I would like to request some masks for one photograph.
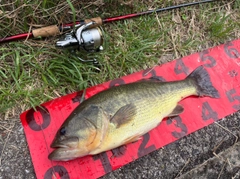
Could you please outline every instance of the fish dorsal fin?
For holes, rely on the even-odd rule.
[[[131,103],[132,104],[128,104],[120,108],[111,119],[111,121],[110,122],[114,124],[116,127],[117,128],[133,119],[133,118],[136,114],[136,107],[135,105]]]
[[[159,83],[164,82],[166,81],[162,78],[157,76],[155,76],[148,78],[139,80],[138,82],[146,81],[153,82],[158,82]]]
[[[180,105],[178,104],[174,109],[168,116],[170,117],[179,115],[180,114],[184,111],[184,108]]]
[[[161,78],[163,77],[157,76],[152,76],[154,77],[151,77],[148,79],[154,81],[159,82],[165,82],[165,79]]]
[[[81,103],[85,100],[86,90],[87,89],[84,89],[81,97],[80,102]]]

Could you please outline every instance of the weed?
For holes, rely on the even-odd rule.
[[[234,24],[231,20],[229,15],[223,14],[225,15],[217,14],[216,17],[211,20],[211,24],[209,25],[209,29],[210,33],[213,38],[216,38],[220,40],[225,39],[229,36],[234,28]]]

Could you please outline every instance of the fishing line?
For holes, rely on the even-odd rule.
[[[46,148],[49,156],[50,152],[49,147],[48,146],[50,145],[48,145],[44,131],[44,129],[43,129],[41,124],[40,123],[41,119],[40,121],[39,113],[41,112],[38,112],[37,117],[38,121],[40,125],[41,130],[43,137],[46,147]],[[51,162],[51,166],[53,173],[52,177],[53,175],[56,179],[57,178],[55,174],[56,173],[57,173],[55,170],[54,166],[53,161],[49,161]],[[50,115],[48,111],[45,110],[45,109],[40,106],[39,107]],[[43,116],[42,117],[43,119]]]

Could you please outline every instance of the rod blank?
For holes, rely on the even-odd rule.
[[[32,30],[32,32],[28,33],[24,33],[6,37],[0,39],[0,43],[10,42],[13,41],[25,39],[29,38],[44,37],[55,36],[65,32],[66,31],[71,29],[77,24],[84,24],[92,20],[96,22],[98,26],[100,26],[105,23],[108,23],[116,21],[128,19],[145,15],[162,12],[164,11],[176,9],[206,3],[212,2],[217,0],[204,0],[202,1],[194,2],[177,5],[163,8],[136,13],[124,15],[113,17],[102,19],[99,17],[74,22],[76,23],[74,24],[73,22],[66,24],[57,25],[53,25],[36,29]]]

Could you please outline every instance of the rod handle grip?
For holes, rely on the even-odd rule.
[[[96,24],[89,27],[93,28],[96,27],[101,26],[103,22],[101,18],[102,17],[94,17],[96,18],[86,19],[84,20],[85,24],[86,24],[93,21],[97,23]]]
[[[33,29],[32,31],[33,37],[47,37],[59,35],[61,34],[61,31],[60,31],[58,26],[56,25],[52,25],[50,26],[44,27],[36,29]],[[85,18],[84,23],[88,23],[92,21],[96,22],[97,23],[89,27],[92,28],[97,27],[102,25],[102,19],[99,17],[94,17],[96,18],[86,19]]]
[[[61,34],[61,33],[58,26],[56,25],[52,25],[50,26],[44,27],[36,29],[33,29],[32,32],[33,36],[36,37],[46,37],[55,36]]]

